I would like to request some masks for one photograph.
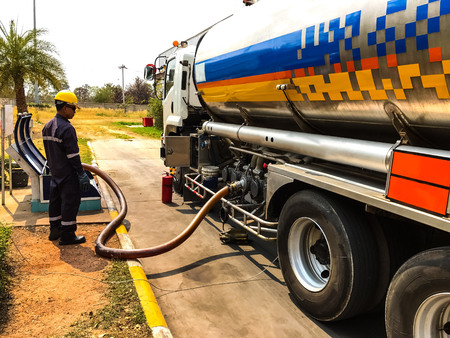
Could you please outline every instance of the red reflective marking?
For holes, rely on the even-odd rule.
[[[449,193],[448,189],[438,187],[394,176],[391,175],[388,193],[388,198],[396,200],[410,205],[436,213],[442,215],[446,214]]]
[[[401,176],[434,184],[446,187],[450,187],[450,159],[435,158],[408,153],[395,152],[393,162],[391,173]]]

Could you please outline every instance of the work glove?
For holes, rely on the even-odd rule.
[[[80,187],[80,191],[83,192],[83,193],[88,191],[90,187],[90,180],[86,173],[84,171],[83,174],[82,174],[78,176],[79,180]]]

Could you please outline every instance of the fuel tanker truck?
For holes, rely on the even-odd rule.
[[[220,219],[267,241],[276,241],[280,266],[288,289],[295,302],[311,316],[321,321],[336,321],[372,311],[385,311],[386,330],[389,337],[448,337],[450,333],[450,42],[450,0],[345,0],[337,1],[261,0],[161,54],[145,70],[146,78],[162,84],[164,129],[161,154],[166,165],[174,168],[174,190],[189,200],[213,196],[219,188],[237,181],[239,189],[221,199]]]

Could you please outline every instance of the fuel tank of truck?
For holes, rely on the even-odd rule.
[[[415,145],[450,149],[450,0],[363,0],[359,1],[299,0],[261,0],[210,29],[198,46],[195,63],[195,79],[198,92],[216,121],[290,130],[295,130],[353,138],[393,142],[402,138]]]

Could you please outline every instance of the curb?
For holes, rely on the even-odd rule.
[[[133,259],[134,260],[127,260],[128,267],[137,293],[148,324],[152,332],[152,337],[161,338],[173,338],[151,288],[150,284],[142,267],[141,263],[137,260]],[[124,225],[122,223],[116,230],[116,234],[122,248],[127,250],[134,249],[134,246]],[[117,210],[106,186],[104,182],[99,180],[98,184],[101,190],[109,211],[110,215],[112,219],[116,218],[118,214]],[[94,154],[93,150],[89,141],[89,147],[91,148],[91,152]]]
[[[127,260],[127,262],[131,276],[148,324],[152,331],[152,337],[171,338],[172,336],[152,290],[141,264],[138,260]],[[116,230],[116,235],[117,235],[122,248],[129,250],[130,249],[135,249],[124,225],[122,223]],[[112,218],[117,217],[118,213],[116,210],[110,210],[110,214]],[[103,186],[101,191],[104,192]]]

